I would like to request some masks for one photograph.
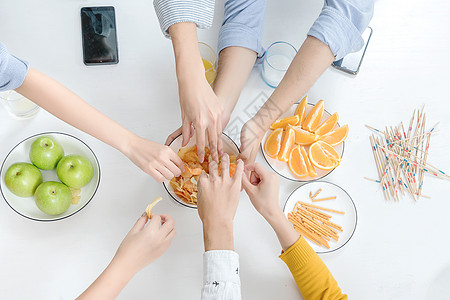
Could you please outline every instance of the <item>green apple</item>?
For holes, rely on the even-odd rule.
[[[56,169],[58,178],[65,184],[70,187],[75,188],[80,188],[88,184],[91,180],[93,178],[94,170],[92,163],[86,158],[84,156],[71,154],[73,155],[68,155],[62,158],[58,164]]]
[[[43,179],[40,170],[33,165],[28,163],[16,163],[10,166],[7,171],[5,175],[5,181],[6,185],[11,192],[16,195],[20,197],[29,197],[33,195],[37,187],[42,183]]]
[[[46,170],[50,170],[55,169],[58,163],[64,156],[64,151],[62,147],[58,142],[53,139],[49,137],[44,136],[35,140],[32,144],[29,155],[31,162],[36,166],[41,169]]]
[[[72,200],[72,194],[70,188],[63,184],[59,182],[52,181],[48,181],[39,185],[35,192],[35,200],[36,204],[40,210],[47,214],[52,215],[56,215],[60,214],[64,212],[70,207]]]

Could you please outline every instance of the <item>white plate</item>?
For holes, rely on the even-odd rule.
[[[260,148],[264,158],[269,165],[276,173],[285,178],[289,180],[301,182],[307,182],[317,180],[323,178],[332,172],[335,169],[329,170],[323,170],[316,168],[317,176],[315,177],[309,177],[299,178],[294,175],[290,169],[287,163],[278,160],[270,157],[265,153],[264,149],[264,145],[268,137],[273,130],[269,129],[264,136],[261,142]],[[279,117],[282,118],[295,115],[294,114],[298,104],[296,102],[290,109]],[[344,142],[334,147],[339,154],[340,154],[342,159],[344,148]],[[323,116],[321,122],[322,123],[332,115],[328,111],[324,110]],[[306,115],[313,108],[313,104],[307,103]],[[309,148],[309,145],[304,147],[308,153]],[[340,127],[338,122],[336,128]]]
[[[77,138],[68,134],[55,132],[47,132],[32,136],[22,141],[12,149],[6,157],[2,165],[0,172],[1,177],[0,190],[5,200],[10,207],[19,214],[27,218],[38,221],[51,221],[60,220],[72,216],[86,206],[91,200],[95,194],[99,185],[100,179],[100,169],[98,161],[94,153],[84,142]],[[29,152],[32,144],[38,137],[47,136],[51,137],[61,144],[64,150],[64,155],[73,154],[77,154],[85,156],[92,164],[94,168],[94,176],[90,183],[81,189],[81,199],[77,205],[71,205],[68,210],[61,214],[54,216],[48,215],[38,209],[35,203],[34,197],[22,198],[17,196],[10,192],[5,183],[5,176],[6,172],[11,165],[18,162],[26,162],[31,163],[29,157]],[[56,174],[56,170],[40,170],[44,181],[56,181],[60,182]]]
[[[292,211],[296,203],[299,201],[323,207],[345,212],[345,215],[324,211],[328,214],[333,216],[330,221],[342,227],[343,231],[338,234],[339,238],[337,242],[332,239],[329,243],[330,249],[316,244],[305,238],[316,253],[321,254],[335,251],[346,245],[353,235],[356,228],[357,220],[357,213],[355,204],[345,190],[335,184],[323,181],[315,181],[303,185],[294,190],[288,198],[285,204],[283,211],[286,216]],[[336,196],[336,199],[316,202],[313,203],[309,196],[310,191],[314,194],[322,187],[322,190],[316,199],[334,196]]]
[[[238,156],[240,152],[239,148],[236,144],[229,136],[224,133],[222,133],[223,150],[225,154],[226,153]],[[174,192],[173,187],[169,184],[170,180],[166,180],[162,183],[164,187],[168,193],[177,203],[190,208],[197,209],[196,205],[189,204],[180,199]],[[168,146],[177,153],[182,146],[182,136],[181,134],[175,138]],[[190,140],[186,147],[194,146],[196,140],[194,135]]]

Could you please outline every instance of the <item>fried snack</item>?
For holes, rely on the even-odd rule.
[[[151,219],[151,211],[154,206],[163,199],[160,195],[159,197],[157,197],[153,200],[151,204],[148,205],[145,211],[149,219]]]
[[[72,196],[72,200],[71,204],[75,205],[78,204],[81,198],[80,193],[81,193],[81,189],[79,188],[68,188],[71,190]]]
[[[172,178],[170,182],[175,194],[185,203],[193,205],[197,205],[197,198],[198,192],[197,183],[201,174],[209,174],[209,162],[211,158],[209,147],[205,147],[204,162],[201,164],[197,153],[197,147],[195,144],[194,146],[181,148],[178,152],[178,156],[183,160],[185,168],[184,172],[180,176]],[[236,170],[236,161],[237,159],[235,155],[229,155],[230,161],[230,176],[233,177]],[[221,170],[221,162],[219,161],[218,171],[220,176]]]

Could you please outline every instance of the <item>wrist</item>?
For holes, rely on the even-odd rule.
[[[234,250],[233,231],[233,222],[228,221],[224,222],[214,221],[210,223],[208,222],[204,222],[203,227],[204,243],[205,251],[216,250]]]
[[[133,267],[132,264],[126,262],[116,255],[107,267],[105,271],[105,273],[107,273],[111,275],[119,286],[121,284],[126,285],[139,270],[136,269],[138,268]]]
[[[280,223],[281,222],[286,218],[284,214],[280,208],[278,206],[277,208],[269,210],[269,211],[262,213],[261,213],[268,223],[273,227]]]
[[[123,138],[121,142],[117,145],[117,149],[121,152],[126,156],[128,157],[134,152],[134,148],[137,143],[137,142],[141,137],[135,134],[130,131],[128,131]]]

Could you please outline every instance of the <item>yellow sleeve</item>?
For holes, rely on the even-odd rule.
[[[304,238],[300,237],[298,241],[290,247],[287,251],[282,253],[280,257],[288,266],[294,278],[299,289],[305,300],[314,299],[348,299],[347,295],[343,294],[336,281],[326,266],[320,258],[310,246]]]

